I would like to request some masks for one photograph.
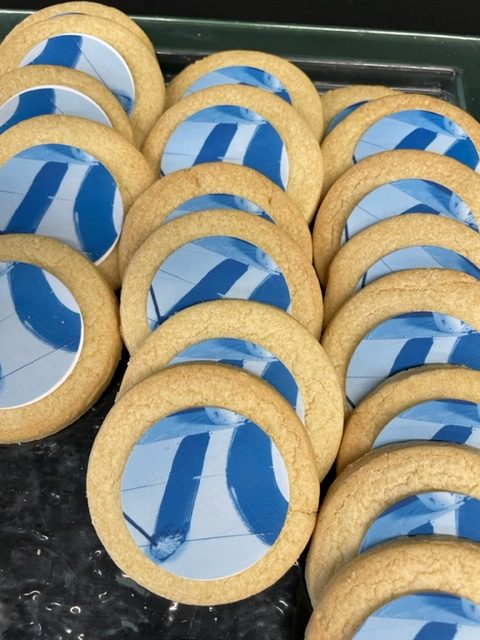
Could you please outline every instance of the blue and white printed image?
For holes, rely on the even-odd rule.
[[[480,501],[473,497],[462,494],[442,491],[422,493],[408,497],[398,502],[387,509],[379,516],[369,528],[362,541],[360,548],[360,554],[383,542],[404,536],[429,535],[444,535],[464,538],[480,542]]]
[[[365,396],[386,379],[402,371],[426,364],[449,364],[469,367],[480,371],[480,334],[465,322],[449,315],[431,312],[414,312],[400,315],[384,321],[363,338],[355,350],[348,366],[346,381],[346,398],[350,407],[355,407]]]
[[[348,106],[335,115],[331,120],[327,128],[325,135],[327,135],[341,122],[357,109],[361,106],[367,102],[367,100],[363,100]]]
[[[423,402],[413,406],[396,416],[386,424],[378,435],[373,445],[373,449],[391,444],[415,440],[448,442],[459,444],[464,444],[480,449],[480,404],[456,399],[443,399]]]
[[[383,151],[399,149],[425,150],[452,158],[476,171],[479,166],[479,154],[473,142],[466,132],[455,122],[444,116],[433,112],[422,110],[407,110],[385,116],[376,122],[363,134],[354,151],[353,158],[353,164],[365,158]]]
[[[0,262],[0,409],[14,408],[30,404],[51,393],[64,382],[76,365],[83,345],[83,322],[79,307],[69,290],[58,278],[36,266],[20,262]]]
[[[355,287],[355,292],[386,275],[399,271],[422,268],[437,269],[441,268],[459,271],[480,279],[480,269],[465,257],[453,251],[438,246],[412,246],[396,250],[386,255],[372,265],[363,275]]]
[[[144,434],[130,454],[123,473],[121,492],[122,506],[127,526],[135,542],[154,563],[175,575],[196,580],[206,580],[230,576],[246,569],[263,557],[277,539],[284,525],[288,510],[289,484],[287,470],[278,450],[266,433],[246,418],[229,410],[215,407],[199,407],[178,412],[159,421]]]
[[[303,399],[295,379],[289,369],[275,356],[271,352],[257,344],[247,341],[234,338],[223,338],[219,338],[204,340],[189,347],[177,355],[169,364],[178,364],[196,361],[212,361],[241,368],[263,379],[276,389],[292,406],[301,420],[304,421],[305,415]]]
[[[101,82],[114,94],[127,114],[132,114],[135,104],[135,89],[132,75],[124,59],[115,49],[105,42],[92,36],[76,34],[63,34],[50,37],[36,45],[24,58],[19,66],[24,67],[30,65],[54,65],[66,67],[81,71]]]
[[[81,149],[59,144],[49,144],[32,147],[16,155],[0,167],[0,233],[34,233],[55,238],[77,249],[97,264],[103,261],[113,249],[117,242],[123,221],[123,205],[121,195],[113,176],[98,160]]]
[[[399,597],[380,608],[367,619],[353,636],[353,640],[425,640],[477,640],[480,636],[480,605],[463,598],[442,592],[411,594]]]
[[[101,107],[95,103],[92,99],[80,92],[67,87],[49,85],[26,90],[12,97],[0,106],[0,134],[22,121],[42,115],[67,115],[81,117],[111,127],[110,121]]]
[[[211,236],[189,242],[173,252],[162,264],[155,275],[149,290],[147,302],[147,317],[151,331],[176,312],[201,302],[228,298],[250,300],[272,305],[289,312],[291,308],[291,299],[289,289],[284,276],[272,258],[255,245],[237,238],[222,236]]]
[[[290,104],[292,102],[289,94],[279,79],[267,72],[257,68],[245,66],[228,66],[230,67],[219,68],[204,75],[193,83],[185,92],[183,97],[211,87],[223,85],[236,84],[256,87],[274,94],[278,96]]]
[[[257,216],[267,220],[273,222],[272,218],[260,207],[250,200],[240,196],[232,194],[214,193],[194,197],[184,202],[173,211],[165,218],[165,223],[189,214],[205,210],[227,209],[246,212]]]
[[[260,172],[285,190],[288,183],[289,165],[285,145],[276,129],[260,115],[246,108],[227,105],[220,105],[200,110],[178,125],[166,144],[161,161],[161,174],[165,175],[200,164],[211,162],[224,162],[247,166]]]
[[[478,232],[478,223],[467,204],[457,195],[443,185],[427,180],[411,178],[398,180],[379,186],[364,197],[353,209],[348,218],[342,234],[341,245],[361,231],[380,221],[388,219],[406,213],[425,213],[447,217],[465,224],[474,230]]]

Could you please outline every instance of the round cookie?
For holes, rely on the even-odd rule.
[[[323,115],[321,99],[314,85],[308,76],[299,68],[285,59],[278,56],[258,51],[240,50],[228,50],[209,55],[189,65],[174,77],[167,90],[167,108],[186,96],[213,86],[239,84],[256,87],[277,95],[293,106],[296,110],[307,122],[317,140],[321,140],[323,133]]]
[[[479,163],[480,139],[480,125],[473,117],[458,107],[434,97],[415,94],[397,94],[376,99],[361,106],[326,136],[322,144],[325,166],[324,193],[350,167],[365,158],[374,154],[399,148],[407,149],[426,150],[453,158],[476,170]]]
[[[0,189],[3,194],[2,211],[0,215],[0,232],[5,233],[35,233],[52,236],[80,250],[96,264],[113,287],[119,286],[117,243],[124,215],[136,197],[152,183],[153,176],[147,163],[139,151],[116,132],[108,127],[76,117],[51,115],[37,117],[21,122],[2,134],[0,152]]]
[[[0,334],[0,442],[7,443],[34,440],[54,433],[74,422],[95,402],[110,381],[120,357],[122,343],[120,339],[117,302],[111,290],[94,266],[79,253],[53,239],[31,235],[0,235],[0,320],[2,327]]]
[[[128,117],[116,98],[102,83],[84,73],[65,67],[42,65],[34,65],[16,69],[3,75],[0,84],[0,133],[23,120],[42,115],[71,115],[85,118],[111,127],[131,143],[135,144],[132,128]]]
[[[434,623],[433,632],[442,626],[431,607],[426,618],[415,619],[417,614],[422,616],[423,612],[413,603],[411,615],[383,617],[375,634],[371,632],[360,635],[359,629],[380,607],[406,596],[428,594],[446,598],[451,603],[453,597],[460,610],[464,607],[474,619],[468,625],[479,625],[477,612],[480,605],[480,575],[478,571],[480,560],[480,545],[468,541],[445,539],[412,539],[383,545],[357,558],[343,568],[331,581],[322,595],[307,627],[305,638],[309,640],[378,640],[383,639],[388,631],[404,629],[404,637],[413,638],[430,621]],[[406,629],[400,626],[402,616],[411,622]],[[451,633],[453,625],[447,624],[445,631]],[[465,618],[457,615],[456,622],[464,622]],[[439,609],[448,610],[448,603]]]
[[[36,11],[25,18],[19,23],[8,33],[3,42],[7,42],[12,35],[16,35],[25,28],[30,26],[38,22],[55,17],[71,14],[84,14],[103,18],[121,26],[129,30],[155,53],[153,45],[143,30],[131,19],[124,13],[114,7],[95,2],[85,1],[73,1],[48,6]]]
[[[324,300],[324,323],[327,324],[334,314],[351,295],[381,277],[394,272],[415,268],[446,268],[468,273],[474,277],[480,278],[480,234],[467,226],[451,219],[426,214],[414,213],[395,217],[375,224],[356,235],[340,249],[331,263],[329,270],[329,278]]]
[[[58,15],[53,19],[37,22],[10,37],[1,49],[0,66],[0,75],[19,67],[37,64],[46,64],[70,67],[86,73],[103,82],[119,101],[130,118],[137,143],[141,144],[146,135],[163,111],[165,92],[163,77],[157,61],[148,47],[129,30],[104,18],[76,14],[72,15]]]
[[[421,440],[446,441],[480,448],[479,408],[480,404],[480,372],[467,368],[444,365],[440,367],[430,366],[421,367],[395,375],[383,383],[357,406],[348,419],[337,460],[337,473],[342,472],[345,467],[369,451],[390,444]]]
[[[320,480],[324,477],[334,462],[343,432],[343,401],[338,381],[329,361],[319,343],[304,327],[288,314],[272,306],[241,300],[221,300],[199,304],[181,311],[168,319],[144,341],[129,362],[119,393],[120,397],[133,385],[169,365],[195,361],[212,361],[238,366],[264,379],[288,400],[307,429],[315,453]]]
[[[357,108],[368,101],[395,94],[398,92],[381,85],[353,85],[330,90],[321,96],[326,134],[330,133],[337,124],[342,121]]]
[[[346,301],[329,323],[323,335],[322,343],[336,370],[346,397],[346,409],[348,413],[369,393],[384,380],[401,371],[426,364],[444,364],[463,365],[480,370],[479,346],[480,340],[479,306],[480,302],[480,283],[470,275],[447,269],[413,269],[386,276],[370,284]]]
[[[213,87],[189,96],[172,106],[158,121],[148,136],[142,150],[156,174],[166,175],[175,171],[208,162],[220,161],[240,164],[255,169],[269,178],[287,193],[302,212],[308,223],[312,219],[320,197],[323,178],[323,158],[318,142],[304,119],[288,104],[280,98],[257,88],[237,85]]]
[[[96,438],[89,461],[87,476],[87,494],[92,521],[102,543],[121,570],[144,587],[164,597],[189,604],[210,605],[233,602],[255,594],[278,580],[298,558],[306,545],[314,525],[319,493],[319,486],[313,453],[306,433],[291,406],[267,383],[239,369],[216,364],[188,364],[168,368],[134,386],[111,409]]]
[[[119,263],[121,274],[125,271],[130,258],[152,231],[164,223],[186,214],[207,209],[219,208],[245,211],[268,219],[282,227],[299,245],[310,261],[312,254],[312,242],[308,227],[300,211],[287,195],[271,181],[259,173],[247,167],[226,163],[207,163],[173,173],[158,180],[139,197],[131,208],[125,222],[119,244]]]
[[[342,245],[362,230],[378,222],[400,214],[418,211],[428,212],[460,221],[478,231],[480,216],[480,176],[469,168],[452,159],[432,153],[406,150],[396,150],[367,158],[351,168],[334,184],[325,197],[317,213],[313,233],[314,263],[322,284],[326,284],[329,264]]]
[[[317,338],[320,334],[323,310],[321,291],[313,269],[297,244],[283,231],[265,220],[240,211],[233,217],[229,211],[217,210],[191,214],[160,227],[142,244],[129,263],[122,285],[121,306],[122,333],[128,350],[132,354],[154,329],[171,315],[196,303],[227,298],[246,299],[273,305],[289,312]]]
[[[480,485],[478,471],[480,463],[480,451],[469,447],[439,443],[429,443],[390,447],[368,453],[347,468],[332,484],[323,502],[312,539],[306,566],[306,578],[311,599],[314,603],[319,599],[327,584],[341,567],[369,549],[393,539],[421,535],[448,535],[480,542],[480,529],[475,526],[480,516]],[[359,486],[365,498],[360,500],[358,494]]]

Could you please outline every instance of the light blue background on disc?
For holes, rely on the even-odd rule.
[[[124,59],[115,49],[105,42],[93,36],[72,33],[52,36],[36,45],[31,49],[20,63],[20,67],[31,65],[52,65],[67,67],[81,71],[101,82],[114,94],[127,114],[131,115],[135,106],[135,89],[132,75]]]
[[[396,180],[378,187],[362,198],[349,215],[342,234],[341,245],[361,231],[380,221],[385,220],[406,213],[428,213],[434,215],[440,215],[463,223],[478,232],[478,225],[475,217],[468,206],[459,196],[443,185],[430,181],[415,178]]]
[[[267,177],[285,191],[288,183],[289,164],[285,145],[276,129],[263,117],[249,109],[230,105],[219,105],[198,111],[179,124],[168,140],[161,159],[161,174],[165,175],[200,164],[211,162],[226,162],[249,167],[256,170]]]
[[[211,236],[192,241],[175,250],[160,266],[152,281],[147,300],[147,318],[151,331],[176,312],[201,302],[223,299],[237,299],[252,300],[272,305],[287,311],[291,310],[291,296],[284,276],[272,258],[255,245],[240,239],[226,236]]]
[[[412,246],[399,249],[384,256],[370,267],[363,275],[355,287],[355,292],[386,275],[399,271],[424,268],[435,269],[441,268],[459,271],[480,279],[480,269],[465,257],[453,251],[437,246]]]
[[[233,66],[233,65],[214,70],[207,73],[194,82],[185,92],[183,97],[211,87],[232,84],[236,84],[256,87],[274,94],[291,104],[291,99],[289,93],[279,79],[267,72],[257,68],[246,66]]]
[[[20,262],[0,262],[0,410],[31,404],[52,392],[65,381],[76,365],[81,352],[83,341],[83,322],[79,306],[71,293],[61,281],[50,273],[34,265]]]
[[[120,191],[113,176],[96,158],[79,148],[58,144],[46,144],[32,147],[16,155],[0,167],[0,233],[34,233],[55,238],[73,247],[97,264],[101,263],[113,249],[118,240],[123,221],[123,204]]]
[[[480,636],[480,606],[468,600],[453,595],[438,592],[434,593],[418,593],[402,596],[392,601],[380,608],[367,619],[353,636],[353,640],[411,640],[477,640]]]
[[[404,110],[384,117],[373,124],[362,135],[354,151],[352,162],[356,163],[365,158],[384,151],[400,149],[423,150],[443,155],[458,161],[474,170],[478,168],[480,159],[476,148],[472,140],[460,125],[443,115],[425,110]]]
[[[111,123],[103,110],[92,99],[80,92],[67,87],[49,85],[25,90],[13,96],[0,106],[0,134],[16,124],[25,120],[42,115],[67,115],[81,117],[111,127]]]
[[[283,528],[288,511],[289,483],[286,467],[275,445],[262,429],[238,413],[216,407],[198,407],[175,413],[161,420],[148,430],[132,450],[124,469],[121,490],[122,507],[128,528],[135,542],[155,564],[175,575],[196,580],[207,580],[230,576],[248,568],[268,552]]]
[[[184,202],[174,210],[165,218],[165,222],[169,222],[175,219],[186,215],[204,210],[227,209],[242,211],[256,215],[271,222],[274,222],[270,216],[261,208],[249,199],[231,194],[213,193],[194,197]]]
[[[363,338],[355,350],[348,366],[346,378],[346,391],[347,401],[351,407],[355,407],[364,397],[386,379],[402,371],[427,364],[449,364],[469,367],[480,371],[480,335],[476,330],[460,319],[444,314],[429,312],[414,312],[396,316],[381,323]]]
[[[390,444],[415,440],[449,442],[459,444],[465,444],[480,449],[480,404],[456,399],[438,399],[417,404],[402,412],[396,416],[386,424],[378,435],[373,445],[376,448]]]

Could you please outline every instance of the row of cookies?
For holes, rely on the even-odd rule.
[[[357,107],[328,134],[322,149],[343,127],[348,156],[355,163],[333,184],[322,203],[314,227],[314,249],[317,271],[326,287],[325,303],[326,329],[321,340],[341,379],[348,416],[337,463],[338,477],[329,490],[320,511],[307,562],[307,583],[315,609],[307,631],[307,638],[381,638],[388,632],[398,638],[474,636],[478,634],[480,593],[467,563],[477,567],[480,557],[478,519],[480,505],[477,481],[480,459],[474,443],[478,421],[478,368],[479,243],[475,212],[478,183],[478,124],[460,110],[428,97],[391,95]]]
[[[119,262],[122,275],[121,310],[122,334],[131,356],[116,402],[102,426],[91,453],[86,480],[92,522],[111,557],[130,577],[159,595],[187,603],[208,605],[236,601],[274,584],[298,558],[311,536],[318,504],[319,484],[336,457],[343,425],[342,400],[337,378],[318,340],[322,323],[322,296],[311,262],[312,248],[308,226],[320,197],[323,170],[317,136],[284,96],[272,95],[292,86],[292,105],[309,106],[296,96],[295,69],[283,61],[259,54],[234,52],[210,57],[186,69],[168,88],[173,103],[148,135],[142,150],[159,178],[131,207],[119,243]]]
[[[72,423],[91,406],[107,386],[120,360],[121,344],[118,304],[112,290],[119,283],[116,248],[123,217],[135,198],[153,181],[153,172],[135,145],[162,111],[165,93],[161,72],[148,39],[130,19],[114,9],[91,3],[73,3],[48,8],[31,16],[14,28],[1,45],[0,115],[2,146],[0,179],[3,205],[0,215],[0,301],[2,329],[0,333],[0,429],[2,442],[17,442],[44,437]],[[134,97],[146,92],[141,61],[151,74],[150,84],[156,104],[154,112]]]

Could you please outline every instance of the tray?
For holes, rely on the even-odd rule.
[[[57,435],[35,443],[0,447],[0,476],[3,480],[0,500],[0,637],[4,640],[43,638],[50,640],[142,639],[173,640],[301,640],[311,611],[302,575],[302,559],[275,585],[257,596],[233,605],[214,607],[190,607],[158,598],[133,583],[115,567],[100,544],[90,523],[85,494],[85,473],[90,449],[96,433],[113,401],[126,365],[125,354],[113,381],[96,406],[74,425]],[[432,94],[459,105],[480,119],[480,77],[478,73],[480,38],[267,24],[142,17],[134,17],[153,41],[167,79],[193,60],[214,51],[236,48],[262,49],[289,58],[308,73],[320,91],[351,83],[378,83],[405,90]],[[2,10],[0,14],[0,39],[29,12]]]

